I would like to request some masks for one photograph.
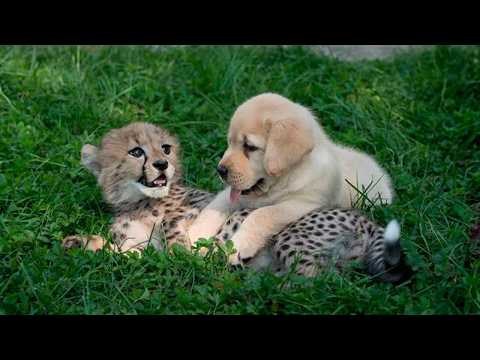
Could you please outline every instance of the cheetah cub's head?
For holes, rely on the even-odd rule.
[[[149,123],[135,122],[121,128],[112,130],[105,135],[99,147],[87,144],[82,147],[81,156],[82,164],[94,174],[103,191],[105,199],[108,203],[114,206],[126,205],[147,198],[160,198],[168,195],[171,184],[177,181],[181,177],[178,156],[180,151],[177,139],[165,130]]]

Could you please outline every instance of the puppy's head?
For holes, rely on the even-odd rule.
[[[314,148],[314,133],[315,119],[306,108],[279,95],[267,93],[253,97],[238,107],[231,119],[228,136],[228,147],[219,164],[218,171],[222,178],[232,187],[231,201],[235,202],[240,195],[259,196],[267,192],[269,187],[279,178],[300,162]]]
[[[82,148],[81,157],[83,165],[95,175],[103,191],[106,201],[112,205],[118,205],[130,203],[149,197],[158,198],[168,195],[170,185],[180,177],[180,165],[177,157],[180,151],[178,141],[165,130],[151,124],[136,122],[119,129],[112,130],[104,136],[100,148],[86,143]]]

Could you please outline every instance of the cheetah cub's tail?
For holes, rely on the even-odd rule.
[[[410,266],[405,261],[405,256],[401,247],[400,240],[400,225],[397,220],[394,219],[389,222],[385,228],[383,236],[377,237],[371,245],[367,258],[368,269],[370,274],[379,276],[381,280],[397,284],[406,281],[412,276],[413,272]]]

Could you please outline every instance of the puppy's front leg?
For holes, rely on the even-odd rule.
[[[188,231],[188,235],[191,245],[193,245],[201,238],[209,238],[215,236],[220,228],[225,222],[231,210],[228,198],[229,189],[226,189],[218,194],[201,212],[190,227]]]
[[[289,224],[299,219],[304,215],[316,208],[319,207],[319,203],[312,203],[296,201],[287,201],[282,203],[257,209],[250,214],[241,225],[237,233],[235,233],[231,239],[237,252],[231,255],[229,261],[232,265],[236,265],[240,263],[245,262],[256,255],[258,251],[265,247],[269,239]]]

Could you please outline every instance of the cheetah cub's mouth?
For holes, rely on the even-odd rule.
[[[162,187],[167,186],[168,182],[168,180],[165,174],[161,174],[161,175],[157,177],[157,178],[150,182],[147,182],[146,177],[144,176],[141,177],[138,182],[144,186],[151,188]]]
[[[171,185],[169,181],[172,177],[167,171],[167,174],[163,173],[153,180],[148,182],[144,174],[137,182],[133,182],[134,187],[140,191],[140,193],[147,197],[152,198],[160,198],[165,197],[169,195],[170,185]],[[173,172],[173,166],[172,168],[172,174]]]

